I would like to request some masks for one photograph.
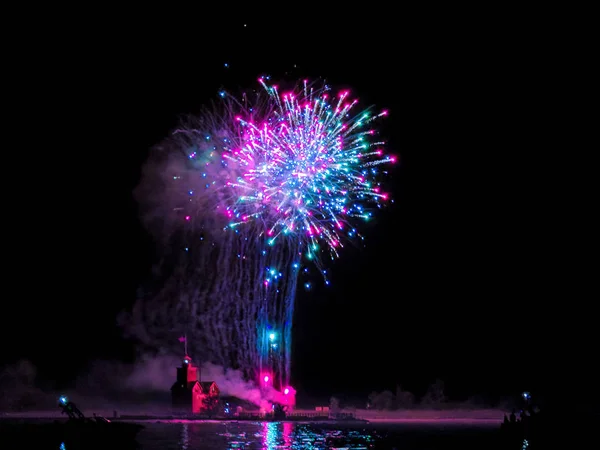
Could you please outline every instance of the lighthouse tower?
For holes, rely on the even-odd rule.
[[[193,364],[190,356],[186,355],[182,362],[182,366],[177,369],[177,381],[184,384],[191,383],[196,381],[200,381],[200,368]]]
[[[183,359],[181,367],[177,367],[177,376],[176,381],[171,388],[172,400],[172,404],[174,412],[188,414],[196,414],[209,411],[218,405],[218,401],[219,389],[214,381],[200,382],[200,368],[193,364],[191,357],[187,354]]]

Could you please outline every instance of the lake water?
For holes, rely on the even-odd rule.
[[[354,426],[326,425],[279,422],[204,422],[200,423],[143,423],[147,427],[138,435],[138,440],[143,450],[258,449],[397,449],[407,450],[420,449],[426,450],[449,449],[467,450],[471,449],[490,450],[499,448],[498,425],[464,425],[427,423],[423,424],[370,424]]]

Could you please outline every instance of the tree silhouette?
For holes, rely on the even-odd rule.
[[[444,389],[444,385],[443,381],[438,379],[431,385],[424,396],[421,400],[422,404],[432,406],[440,405],[446,403],[447,399],[445,395]]]
[[[9,411],[21,411],[34,408],[46,403],[47,397],[40,389],[35,386],[36,372],[35,366],[29,360],[21,360],[16,363],[5,367],[0,370],[0,410]]]
[[[396,391],[396,408],[401,409],[409,408],[413,406],[415,401],[414,395],[411,392],[402,390],[401,386],[397,384]]]
[[[389,410],[393,409],[394,399],[394,394],[390,391],[387,390],[380,393],[372,392],[369,396],[369,404],[371,408],[379,410]]]
[[[331,396],[329,406],[330,412],[335,412],[339,411],[340,407],[340,403],[338,398]]]

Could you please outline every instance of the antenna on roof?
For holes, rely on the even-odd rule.
[[[187,357],[188,355],[187,350],[187,334],[184,334],[184,335],[178,338],[178,339],[180,343],[184,343],[184,356]]]

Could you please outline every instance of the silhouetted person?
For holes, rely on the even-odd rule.
[[[74,403],[69,401],[65,398],[61,398],[59,405],[62,409],[62,413],[68,415],[69,419],[75,419],[84,420],[85,418],[81,411],[78,409]]]
[[[515,410],[513,409],[510,415],[510,422],[512,423],[516,423],[516,417]]]

